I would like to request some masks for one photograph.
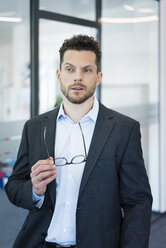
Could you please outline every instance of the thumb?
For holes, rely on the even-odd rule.
[[[53,157],[50,157],[46,160],[49,160],[54,161]]]

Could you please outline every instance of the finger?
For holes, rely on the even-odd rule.
[[[48,159],[53,161],[54,160],[53,157],[49,157]]]
[[[34,171],[34,172],[38,173],[38,174],[42,172],[56,170],[56,166],[52,164],[47,164],[49,165],[41,165],[37,167]]]
[[[47,186],[48,184],[54,180],[55,180],[56,176],[57,175],[52,175],[52,176],[46,179],[39,184],[41,187]]]
[[[40,182],[43,181],[48,178],[52,176],[52,175],[56,175],[56,170],[52,170],[54,171],[46,171],[39,174],[36,178],[36,180]]]
[[[54,180],[55,180],[56,176],[55,174],[51,176],[44,179],[44,180],[37,182],[33,184],[34,188],[37,188],[35,189],[39,190],[45,187],[51,182]]]
[[[53,160],[52,160],[46,159],[48,160],[40,160],[36,162],[38,163],[36,163],[32,166],[31,170],[35,170],[37,168],[41,165],[52,165],[53,164]]]
[[[56,166],[54,165],[49,165],[51,164],[47,165],[40,165],[35,169],[32,170],[31,175],[32,179],[34,177],[36,177],[41,174],[47,172],[54,172],[52,173],[56,172]]]
[[[47,184],[47,182],[48,184],[47,179],[50,183],[49,178],[52,178],[50,179],[51,181],[53,177],[55,180],[56,176],[56,172],[44,172],[46,173],[42,173],[36,177],[33,177],[31,178],[33,187],[36,189],[38,190],[36,191],[40,191],[43,189],[40,187],[45,187]]]

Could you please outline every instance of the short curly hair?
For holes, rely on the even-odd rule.
[[[92,37],[87,35],[83,35],[79,34],[80,35],[74,35],[72,38],[64,40],[64,42],[61,47],[59,51],[60,55],[60,69],[63,62],[64,53],[68,50],[86,51],[90,51],[94,52],[96,56],[96,61],[97,69],[99,72],[99,68],[101,56],[101,50],[99,44],[99,42]]]

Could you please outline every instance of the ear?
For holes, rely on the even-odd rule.
[[[60,69],[57,69],[56,72],[57,78],[59,82],[60,80]]]
[[[101,81],[103,74],[102,72],[98,72],[97,76],[97,80],[96,85],[98,85],[102,82]]]

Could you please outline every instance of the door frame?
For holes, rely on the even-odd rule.
[[[102,0],[95,0],[95,9],[96,15],[95,21],[88,20],[71,16],[43,10],[40,10],[39,5],[39,1],[41,0],[30,0],[30,47],[31,57],[30,55],[31,63],[31,100],[31,110],[30,108],[31,117],[35,116],[39,114],[39,23],[40,19],[43,19],[55,21],[68,23],[73,24],[80,25],[93,28],[96,28],[97,33],[96,38],[99,42],[100,46],[101,44],[101,21],[102,4]],[[99,84],[96,91],[96,95],[99,100],[101,99],[101,87]],[[100,71],[101,69],[101,63],[100,65]]]

